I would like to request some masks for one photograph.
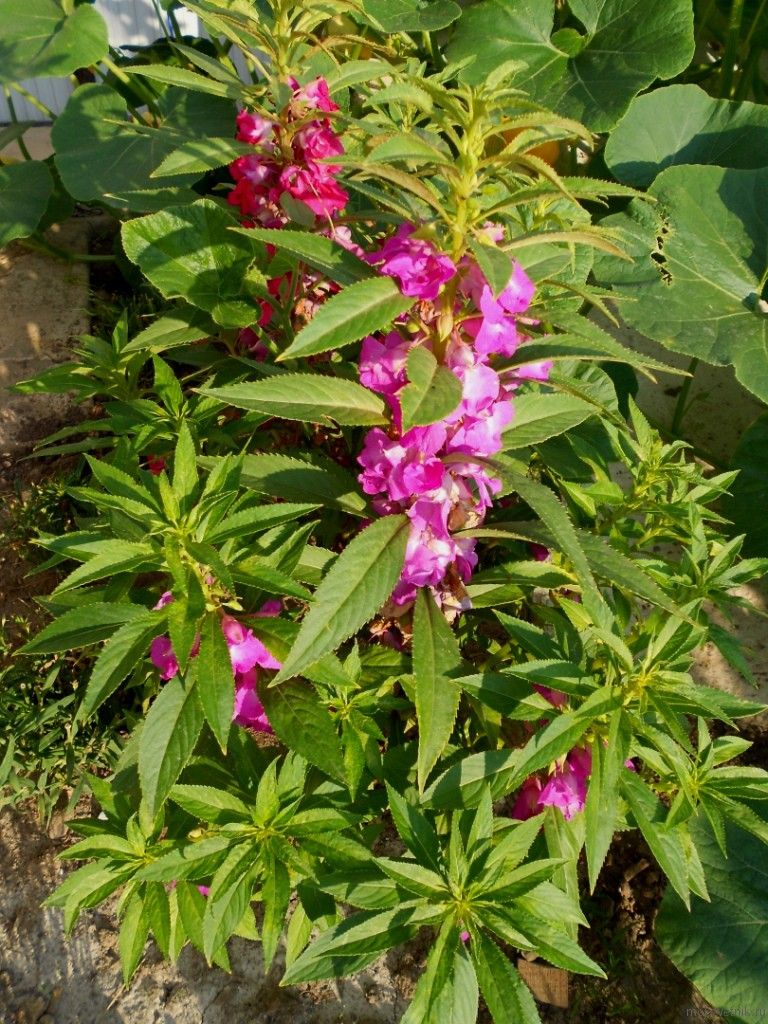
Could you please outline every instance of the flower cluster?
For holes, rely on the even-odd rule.
[[[234,617],[224,614],[221,619],[221,627],[228,647],[235,683],[235,698],[233,720],[236,724],[258,731],[272,733],[271,727],[257,692],[258,675],[257,667],[276,671],[281,665],[253,633]],[[150,652],[151,661],[159,671],[162,680],[168,680],[179,672],[179,664],[169,637],[160,635],[152,641]],[[256,615],[266,617],[278,615],[281,609],[280,601],[267,601]],[[171,592],[164,592],[155,607],[162,608],[173,600]],[[196,657],[199,652],[200,637],[196,637],[190,656]]]
[[[558,807],[566,820],[570,820],[574,814],[582,810],[585,804],[587,792],[587,781],[591,773],[592,759],[590,750],[585,747],[574,747],[560,763],[559,761],[545,782],[539,775],[530,776],[521,787],[511,813],[512,817],[523,820],[533,816],[548,806]]]
[[[466,606],[465,588],[477,562],[474,540],[454,537],[455,532],[480,525],[500,485],[485,463],[502,449],[502,432],[513,420],[512,395],[521,378],[547,379],[550,364],[533,364],[502,373],[490,366],[493,356],[510,356],[525,338],[518,330],[518,315],[528,309],[535,288],[520,265],[515,264],[507,285],[496,298],[478,265],[466,258],[458,265],[408,225],[404,225],[367,260],[398,281],[403,293],[422,300],[421,316],[424,329],[409,337],[397,329],[384,337],[367,337],[362,344],[359,371],[361,383],[384,397],[392,412],[392,429],[375,428],[368,432],[358,460],[363,469],[358,479],[379,514],[405,512],[412,521],[404,568],[392,598],[396,606],[410,604],[418,587],[430,586],[441,603],[450,593],[459,607]],[[443,287],[455,277],[454,325],[441,359],[461,383],[461,401],[449,415],[437,422],[403,431],[399,394],[407,384],[407,359],[413,345],[432,347],[430,326],[436,322],[439,314],[433,305]]]
[[[237,139],[253,145],[254,152],[237,158],[228,168],[236,184],[228,196],[228,203],[239,207],[247,224],[274,227],[281,227],[288,219],[281,205],[281,198],[285,193],[308,207],[316,216],[329,217],[343,209],[349,197],[335,179],[340,165],[322,162],[341,155],[345,149],[332,128],[330,118],[321,116],[340,109],[331,99],[326,81],[319,78],[302,88],[293,78],[289,80],[293,95],[281,120],[271,120],[243,109],[237,117]]]

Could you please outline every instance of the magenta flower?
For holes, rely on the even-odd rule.
[[[363,385],[389,399],[394,398],[399,390],[406,382],[406,362],[411,343],[403,338],[397,331],[391,331],[382,341],[372,336],[366,337],[362,343],[359,367],[359,378]]]
[[[235,697],[233,721],[243,727],[266,733],[272,733],[272,728],[257,693],[257,673],[255,668],[243,673],[237,673],[235,677]]]
[[[222,630],[228,646],[233,669],[237,673],[246,673],[252,670],[257,665],[269,669],[278,669],[282,666],[271,654],[260,640],[254,636],[253,632],[233,617],[228,615],[223,615],[221,621]]]
[[[576,812],[583,810],[587,793],[587,780],[591,772],[591,752],[586,748],[576,747],[568,754],[562,766],[556,768],[546,785],[542,789],[538,803],[543,806],[555,806],[559,808],[566,820],[570,820]]]
[[[159,636],[153,639],[150,649],[150,657],[153,664],[159,671],[161,679],[168,680],[175,676],[179,670],[179,665],[170,638],[166,636]]]
[[[319,77],[304,86],[300,86],[296,79],[292,78],[288,80],[294,90],[294,100],[304,104],[309,108],[329,112],[339,111],[339,107],[331,98],[327,82],[324,78]]]
[[[424,300],[433,301],[438,295],[441,285],[452,278],[457,272],[455,264],[446,254],[440,252],[428,241],[413,237],[414,227],[409,224],[401,224],[394,236],[386,240],[380,250],[370,255],[368,261],[375,264],[381,260],[380,272],[398,279],[403,294]]]
[[[260,145],[269,139],[273,131],[273,124],[268,120],[252,112],[241,110],[236,117],[237,130],[236,139],[256,145]]]
[[[344,208],[348,200],[348,195],[338,184],[330,173],[322,173],[326,169],[316,165],[304,167],[296,165],[287,165],[280,174],[280,182],[282,189],[290,194],[295,199],[302,202],[318,215],[328,217]]]
[[[539,802],[542,786],[540,778],[534,775],[525,780],[519,790],[516,801],[511,812],[511,817],[520,820],[525,820],[536,815],[540,810]]]

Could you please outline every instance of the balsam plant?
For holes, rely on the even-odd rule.
[[[706,610],[734,604],[733,588],[766,572],[765,560],[744,559],[718,508],[735,475],[706,473],[681,442],[663,440],[633,403],[627,381],[664,365],[626,349],[584,315],[586,304],[607,310],[591,276],[594,252],[621,259],[625,236],[594,221],[592,211],[607,201],[645,201],[633,188],[577,173],[577,148],[593,144],[591,107],[556,113],[533,97],[516,58],[481,74],[457,26],[446,56],[440,35],[461,13],[455,3],[407,4],[399,25],[379,2],[227,4],[205,0],[188,5],[205,21],[219,54],[236,45],[254,76],[244,84],[226,60],[178,43],[187,66],[137,65],[122,72],[161,87],[152,118],[127,120],[105,85],[83,85],[53,129],[59,170],[95,190],[107,159],[88,162],[72,140],[89,136],[97,154],[134,140],[148,180],[105,192],[128,207],[121,244],[165,306],[138,334],[122,319],[111,339],[83,338],[80,363],[53,369],[26,388],[71,389],[103,401],[103,418],[57,436],[59,450],[87,450],[91,481],[70,491],[81,513],[76,531],[39,540],[66,574],[46,603],[54,619],[23,650],[30,656],[91,648],[97,653],[76,714],[83,720],[128,689],[146,694],[147,715],[133,731],[113,776],[90,782],[105,817],[71,822],[83,839],[65,855],[84,862],[51,897],[70,928],[81,912],[117,892],[125,982],[137,969],[149,934],[171,958],[188,942],[224,968],[233,934],[260,941],[267,966],[284,942],[287,984],[350,975],[427,927],[435,937],[405,1022],[475,1021],[481,995],[495,1021],[536,1021],[535,1003],[513,965],[517,949],[577,973],[603,974],[579,946],[579,864],[592,891],[616,830],[638,829],[681,900],[708,894],[691,822],[706,818],[723,847],[727,820],[768,842],[766,772],[729,763],[746,749],[738,735],[712,737],[713,719],[730,727],[762,706],[692,682],[692,652],[710,638],[740,667],[741,652]],[[648,81],[647,71],[624,82],[619,106]],[[674,4],[680,39],[687,39],[686,4]]]

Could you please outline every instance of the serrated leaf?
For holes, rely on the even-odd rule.
[[[318,465],[282,454],[259,454],[245,455],[241,478],[242,485],[258,492],[291,501],[305,501],[340,509],[354,515],[365,516],[368,511],[366,500],[361,494],[354,477],[333,463]],[[202,459],[201,464],[208,467],[216,463],[210,459]]]
[[[25,237],[34,233],[38,227],[45,212],[54,189],[54,183],[47,165],[40,161],[29,160],[17,165],[0,166],[0,248],[4,247],[17,238]]]
[[[512,275],[512,262],[509,256],[504,250],[492,245],[485,244],[476,239],[469,243],[479,266],[491,289],[494,296],[498,296],[508,284]]]
[[[462,9],[452,0],[363,0],[362,12],[372,17],[386,33],[433,31],[447,27],[459,17]]]
[[[209,962],[226,942],[238,926],[250,902],[252,884],[260,867],[257,851],[251,843],[242,842],[231,851],[214,876],[206,902],[202,925],[203,950]]]
[[[417,768],[419,788],[423,792],[428,776],[448,742],[454,725],[461,693],[460,687],[447,677],[447,673],[457,671],[461,661],[457,641],[443,614],[428,589],[422,587],[417,594],[413,625],[413,666],[415,681],[417,718],[419,731]]]
[[[201,393],[229,405],[285,419],[314,423],[337,423],[341,425],[361,425],[370,426],[388,423],[387,408],[383,400],[372,391],[355,382],[338,377],[298,373],[281,375],[262,380],[233,384],[224,387],[200,389]]]
[[[613,713],[610,723],[607,744],[605,749],[599,740],[592,745],[592,767],[585,808],[586,837],[585,842],[590,891],[594,892],[599,873],[615,833],[619,796],[619,780],[623,771],[630,770],[625,767],[631,739],[631,725],[625,712],[621,709]]]
[[[516,969],[493,941],[481,932],[476,932],[470,943],[469,952],[475,966],[481,993],[496,1024],[540,1024],[540,1018],[532,994]]]
[[[165,617],[156,612],[143,610],[143,614],[134,617],[118,629],[110,638],[94,664],[79,713],[84,719],[92,714],[116,689],[119,685],[135,668],[147,654],[151,640],[162,632]]]
[[[595,407],[575,396],[564,394],[536,394],[521,394],[514,399],[514,416],[512,422],[502,433],[502,451],[509,451],[518,449],[541,443],[552,437],[558,436],[577,426],[596,413]]]
[[[284,864],[275,858],[267,858],[265,865],[265,876],[261,895],[263,904],[262,943],[266,970],[271,966],[284,925],[289,903],[291,888],[288,871]]]
[[[50,654],[63,652],[95,643],[106,639],[116,631],[118,627],[135,619],[142,619],[147,610],[139,605],[116,602],[111,604],[91,603],[67,611],[46,626],[31,640],[18,650],[16,654]]]
[[[260,688],[260,697],[270,723],[275,732],[284,743],[338,781],[345,782],[343,750],[332,718],[312,685],[306,682],[291,681],[275,686]]]
[[[278,357],[278,361],[293,358],[306,357],[331,350],[337,350],[391,325],[395,318],[410,308],[414,300],[403,295],[391,277],[379,276],[352,284],[324,302],[307,325],[303,328],[284,352]]]
[[[277,229],[253,228],[232,228],[299,259],[315,269],[325,274],[333,281],[342,285],[350,285],[358,281],[374,276],[375,271],[355,255],[331,239],[317,233],[292,230],[285,228]]]
[[[460,381],[447,367],[439,365],[433,354],[425,347],[416,345],[410,349],[407,359],[408,382],[399,394],[402,413],[402,430],[406,431],[415,425],[428,425],[444,418],[456,409],[462,398],[462,386]]]
[[[124,907],[123,915],[121,920],[118,945],[122,967],[123,983],[128,985],[136,970],[143,955],[149,932],[149,921],[144,909],[144,904],[138,892],[134,891]]]
[[[410,523],[405,515],[390,515],[378,519],[358,534],[339,556],[315,593],[315,601],[303,621],[298,636],[275,681],[285,680],[300,673],[353,634],[373,616],[390,596],[402,570]]]
[[[189,139],[165,157],[151,175],[152,179],[181,174],[200,173],[223,167],[243,155],[254,154],[253,145],[228,138]]]
[[[68,75],[81,68],[96,64],[109,53],[107,26],[101,14],[90,5],[66,7],[52,0],[0,0],[0,21],[3,45],[0,60],[0,83],[12,83],[31,78]]]
[[[188,674],[185,683],[177,676],[166,682],[149,710],[139,737],[138,756],[138,770],[143,799],[150,818],[154,818],[192,754],[203,724],[203,716],[198,696]]]
[[[235,690],[233,670],[228,647],[218,613],[209,613],[202,623],[196,687],[203,713],[222,750],[226,753],[234,709]]]

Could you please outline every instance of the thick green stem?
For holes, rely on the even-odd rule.
[[[695,372],[699,361],[697,358],[693,358],[690,363],[688,369],[690,376],[686,378],[679,392],[675,406],[673,417],[670,429],[673,436],[678,438],[686,412],[688,408],[688,399],[693,381]]]
[[[18,243],[32,251],[39,252],[70,263],[81,263],[114,262],[114,255],[86,254],[73,253],[50,242],[41,235],[35,235],[27,238],[19,239]]]
[[[3,90],[7,101],[11,118],[13,124],[20,124],[18,119],[12,95],[8,86],[4,86]],[[26,162],[33,159],[23,139],[23,135],[19,135],[17,141],[20,150]]]
[[[733,84],[734,72],[739,49],[739,40],[745,0],[732,0],[725,50],[722,62],[720,93],[720,98],[730,98]]]
[[[56,114],[41,101],[24,87],[17,83],[11,83],[10,88],[12,89],[34,106],[48,119],[52,121],[56,119]]]

